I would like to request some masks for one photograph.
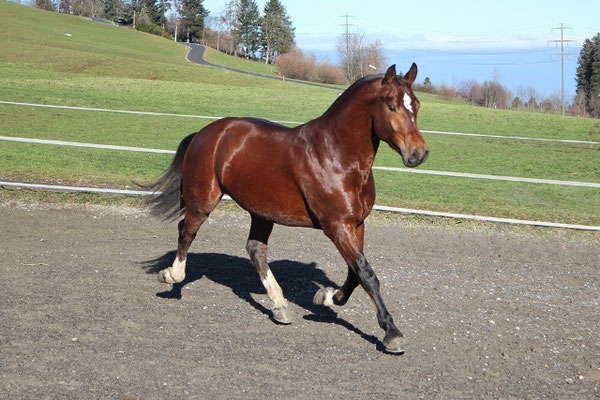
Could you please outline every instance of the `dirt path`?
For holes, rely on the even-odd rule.
[[[74,206],[63,208],[44,204],[0,204],[0,272],[3,279],[0,295],[0,398],[150,399],[155,398],[236,399],[274,398],[285,399],[549,398],[600,399],[600,238],[549,231],[502,231],[482,226],[463,228],[422,224],[409,226],[400,219],[375,218],[367,225],[366,254],[379,275],[388,307],[407,339],[407,352],[397,357],[381,352],[382,331],[377,327],[374,308],[365,293],[358,289],[347,305],[334,311],[310,304],[318,284],[343,283],[346,271],[340,256],[319,231],[276,227],[270,243],[271,267],[290,302],[294,324],[282,327],[270,321],[270,305],[260,282],[244,251],[249,219],[245,214],[216,211],[193,244],[188,264],[188,281],[180,288],[181,300],[171,299],[179,292],[157,282],[154,272],[171,264],[177,226],[146,217],[141,210]]]

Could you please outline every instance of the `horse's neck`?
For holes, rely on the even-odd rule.
[[[347,163],[358,162],[362,168],[371,169],[380,140],[372,135],[372,105],[342,102],[334,109],[330,110],[320,117],[308,123],[315,145],[321,147],[329,154],[338,156],[342,154]]]

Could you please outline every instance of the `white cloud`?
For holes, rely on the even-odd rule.
[[[559,39],[559,35],[545,34],[427,34],[413,34],[401,35],[395,34],[367,35],[367,40],[380,39],[387,50],[467,50],[471,49],[484,50],[517,49],[552,48],[557,45],[551,41]],[[335,50],[338,37],[330,35],[319,36],[298,34],[296,40],[300,48],[328,51]],[[568,43],[569,49],[578,49],[586,38],[586,35],[570,35],[569,39],[576,41]]]
[[[402,35],[390,36],[388,35],[384,45],[388,50],[408,50],[412,49],[445,50],[474,49],[521,49],[547,47],[548,41],[554,38],[550,35],[518,35],[496,34],[420,34],[418,35]]]

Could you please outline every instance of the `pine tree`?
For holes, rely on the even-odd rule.
[[[203,0],[182,0],[178,3],[179,13],[182,17],[182,22],[186,30],[189,41],[192,42],[196,38],[201,39],[203,35],[204,25],[204,21],[209,12],[206,9],[203,4]]]
[[[239,4],[237,20],[233,32],[234,39],[236,43],[236,47],[240,47],[243,54],[248,58],[254,56],[260,45],[260,17],[257,4],[254,0],[241,0]]]
[[[155,0],[140,0],[141,9],[145,15],[148,23],[152,23],[158,25],[160,22],[160,12],[157,4]]]
[[[290,19],[286,12],[285,8],[279,0],[270,0],[265,4],[264,15],[261,19],[261,42],[262,52],[265,57],[265,63],[269,63],[275,54],[281,54],[290,50],[294,44],[294,28]]]
[[[159,15],[158,22],[162,29],[164,35],[165,29],[165,23],[167,19],[166,14],[170,9],[171,8],[171,4],[172,3],[167,0],[158,0],[157,5],[157,10]]]
[[[123,17],[124,12],[125,8],[125,5],[122,0],[104,0],[104,18],[112,21],[116,21],[118,17]]]
[[[139,16],[141,9],[141,0],[125,0],[125,7],[122,13],[123,15],[120,17],[124,17],[127,21],[127,23],[132,25],[135,30],[136,27],[137,19]]]
[[[591,39],[586,39],[584,43],[578,59],[578,67],[576,71],[577,97],[581,99],[587,113],[596,118],[600,118],[600,34],[597,35]]]

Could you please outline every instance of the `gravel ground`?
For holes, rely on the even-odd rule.
[[[368,221],[365,253],[381,279],[384,300],[408,342],[405,355],[384,354],[372,302],[360,288],[345,306],[333,309],[312,305],[311,300],[319,285],[342,284],[347,270],[341,258],[321,232],[307,229],[276,227],[270,242],[269,263],[290,303],[294,324],[285,327],[271,322],[271,304],[244,250],[250,217],[228,207],[217,209],[201,230],[189,253],[187,281],[174,287],[156,282],[156,271],[171,265],[176,244],[176,225],[148,217],[143,210],[120,207],[79,206],[7,201],[0,204],[0,271],[4,281],[0,295],[0,399],[86,398],[137,399],[170,398],[221,399],[255,398],[308,399],[335,398],[358,399],[458,399],[462,398],[535,399],[600,399],[600,236],[554,230],[505,228],[498,225],[439,223],[378,215]]]

